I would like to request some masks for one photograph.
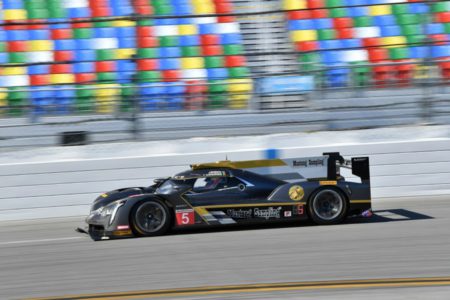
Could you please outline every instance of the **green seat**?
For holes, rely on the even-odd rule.
[[[89,39],[93,37],[93,32],[91,28],[74,28],[73,30],[74,38],[77,39]]]
[[[367,62],[356,62],[350,64],[354,66],[351,70],[353,79],[353,85],[358,86],[356,87],[361,87],[369,85],[371,76],[371,68],[367,66],[363,66],[361,65],[365,65],[370,64]]]
[[[137,52],[137,57],[140,58],[156,58],[158,57],[158,53],[157,48],[139,48]]]
[[[116,82],[117,78],[117,73],[115,72],[100,72],[98,73],[97,74],[97,81],[104,83],[107,82]]]
[[[19,91],[27,88],[25,87],[12,87],[8,89],[9,93],[7,98],[8,100],[9,112],[8,110],[9,115],[14,116],[19,116],[23,115],[25,111],[28,104],[28,92],[24,91]]]
[[[249,76],[249,71],[247,67],[234,67],[228,69],[229,73],[229,77],[232,78],[245,78]]]
[[[362,16],[354,18],[354,26],[357,27],[368,27],[373,26],[373,18],[370,16]]]
[[[141,71],[137,73],[137,78],[139,82],[160,82],[161,80],[161,73],[158,71]]]
[[[408,4],[395,4],[393,5],[392,6],[392,13],[395,15],[407,14],[409,11]]]
[[[114,49],[98,49],[100,50],[96,50],[96,59],[102,61],[113,60],[116,58],[116,54]]]
[[[25,52],[10,52],[9,54],[8,52],[9,63],[26,63],[27,61],[27,56]]]
[[[421,33],[422,31],[422,26],[417,24],[408,24],[410,25],[405,25],[401,26],[402,34],[402,35],[407,36],[416,35]]]
[[[347,17],[348,15],[347,9],[345,8],[331,8],[329,11],[329,16],[332,18],[338,18]]]
[[[334,7],[338,7],[345,6],[342,0],[326,0],[325,4],[327,5],[325,6],[329,8]]]
[[[220,68],[224,66],[224,58],[221,56],[206,56],[205,58],[204,56],[205,66],[207,68]]]
[[[200,47],[198,46],[183,46],[185,47],[181,47],[182,56],[185,57],[190,57],[201,56],[201,54]]]
[[[243,49],[242,45],[238,44],[230,44],[228,45],[224,45],[223,47],[225,56],[226,55],[239,55],[243,53]]]
[[[407,42],[410,46],[419,46],[425,41],[426,35],[418,34],[416,35],[410,35],[406,36]]]
[[[321,40],[331,40],[336,38],[336,31],[333,29],[322,29],[317,31],[318,33],[318,39]]]
[[[50,18],[67,18],[66,10],[62,5],[63,1],[59,0],[47,0],[47,6]],[[32,0],[34,1],[36,0]]]
[[[178,36],[163,36],[159,37],[159,43],[161,47],[175,47],[179,46],[179,40]]]
[[[86,113],[93,112],[94,110],[94,104],[95,100],[93,100],[94,98],[94,89],[85,89],[90,86],[84,85],[80,86],[78,86],[76,91],[75,108],[76,112],[81,113]]]
[[[119,108],[121,112],[128,112],[132,110],[133,106],[133,98],[137,96],[135,94],[136,92],[134,87],[128,87],[130,86],[126,87],[122,87],[121,90],[121,97],[120,108]]]
[[[315,52],[310,53],[301,54],[298,60],[301,65],[300,66],[301,71],[306,72],[308,72],[316,70],[319,68],[318,64],[320,60],[319,54]]]
[[[420,23],[420,16],[415,14],[402,14],[396,16],[397,22],[400,25],[405,25],[416,24]]]
[[[409,57],[409,52],[408,48],[404,47],[400,47],[402,48],[390,48],[389,51],[389,58],[393,60],[408,59]]]

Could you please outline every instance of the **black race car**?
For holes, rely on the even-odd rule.
[[[156,179],[153,186],[124,188],[102,194],[93,203],[90,214],[86,219],[88,230],[77,229],[86,232],[95,240],[121,237],[162,235],[172,228],[273,222],[283,220],[299,221],[309,219],[318,224],[334,224],[342,222],[347,216],[364,215],[371,216],[371,205],[369,163],[369,157],[355,157],[347,161],[338,153],[324,153],[323,156],[302,158],[241,161],[228,161],[191,165],[191,169],[168,178]],[[340,174],[341,167],[349,168],[358,182],[348,181]]]

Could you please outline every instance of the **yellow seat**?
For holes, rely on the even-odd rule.
[[[307,7],[307,5],[306,0],[284,0],[283,3],[283,9],[286,10],[295,10],[306,9]]]
[[[75,79],[73,74],[50,74],[50,83],[53,84],[65,84],[74,83]]]
[[[386,47],[387,48],[394,48],[405,47],[405,46],[407,42],[406,38],[403,36],[393,36],[389,37],[386,37],[382,38],[382,45]]]
[[[7,100],[8,92],[6,88],[0,88],[0,115],[2,115],[6,112],[6,108],[8,104]]]
[[[253,88],[252,79],[227,79],[228,86],[227,84],[229,96],[229,108],[246,108],[248,105],[248,101],[251,97],[251,95]]]
[[[23,9],[8,9],[3,11],[3,19],[6,20],[26,20],[27,18],[27,11]]]
[[[28,44],[30,51],[49,51],[53,50],[53,41],[49,40],[31,40],[33,41],[29,41]]]
[[[290,32],[292,41],[296,42],[311,41],[316,41],[317,39],[317,31],[313,30],[296,30]]]
[[[132,27],[136,26],[136,23],[134,21],[124,20],[117,20],[112,22],[114,28],[115,27]]]
[[[124,48],[122,49],[117,49],[116,52],[116,59],[129,59],[134,55],[136,54],[136,49],[134,48]]]
[[[198,34],[197,26],[193,24],[187,24],[183,25],[178,25],[178,29],[179,35],[194,35]]]
[[[215,12],[214,4],[209,0],[191,0],[192,2],[193,10],[194,14],[214,14]]]
[[[181,58],[181,63],[182,69],[203,69],[204,67],[204,58],[202,57],[185,57]]]
[[[390,5],[376,5],[374,6],[369,6],[369,15],[374,16],[386,15],[390,15],[392,14],[391,7]]]
[[[97,112],[102,113],[114,113],[116,105],[120,102],[120,96],[121,94],[120,85],[116,84],[102,84],[100,85],[95,85],[96,89],[95,89],[94,93],[96,100],[96,108]]]
[[[426,79],[430,77],[430,69],[428,66],[420,65],[415,65],[414,68],[414,74],[413,74],[415,79]]]
[[[5,67],[4,69],[3,67],[2,75],[8,76],[9,75],[23,75],[27,74],[27,68],[25,67]]]

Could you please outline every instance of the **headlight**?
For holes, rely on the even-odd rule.
[[[97,213],[101,214],[102,217],[110,216],[109,224],[111,224],[115,217],[119,208],[124,205],[126,201],[124,200],[118,200],[120,201],[115,201],[107,205],[96,210]]]

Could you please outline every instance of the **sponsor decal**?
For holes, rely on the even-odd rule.
[[[300,160],[293,160],[293,166],[296,167],[309,167],[324,166],[324,160],[322,159],[304,159]]]
[[[257,218],[264,218],[267,220],[270,218],[275,218],[279,219],[281,214],[281,211],[282,207],[275,208],[271,207],[270,207],[266,209],[255,208],[254,211],[254,217]]]
[[[322,185],[337,185],[337,181],[319,181],[319,184]]]
[[[205,175],[208,177],[222,177],[226,176],[225,172],[223,171],[210,171]]]
[[[193,209],[185,209],[183,210],[176,210],[176,217],[177,225],[181,225],[182,226],[186,225],[190,225],[194,224],[195,220],[195,216],[194,211]]]
[[[226,213],[227,213],[228,216],[234,219],[247,219],[252,217],[252,209],[227,209]]]
[[[284,217],[292,217],[292,211],[284,211]]]
[[[302,187],[298,185],[291,186],[288,192],[290,199],[294,201],[299,201],[303,199],[304,195],[304,191]]]
[[[104,193],[100,195],[102,196],[100,197],[106,198],[108,195],[105,193]]]
[[[304,205],[302,204],[298,205],[297,204],[296,214],[299,215],[303,215],[304,213]]]
[[[117,230],[126,230],[130,229],[129,225],[118,225],[117,228]]]

